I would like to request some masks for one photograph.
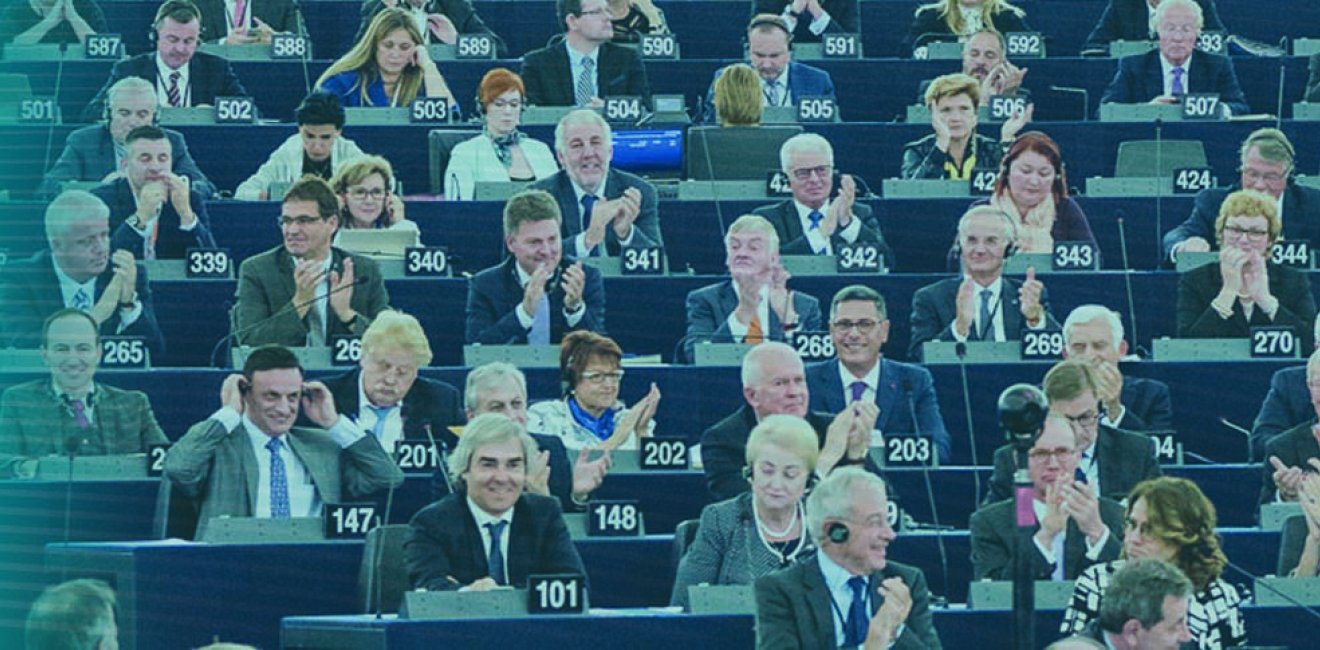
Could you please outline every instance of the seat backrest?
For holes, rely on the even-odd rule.
[[[1304,515],[1295,515],[1286,519],[1281,530],[1281,540],[1276,575],[1281,577],[1288,576],[1298,564],[1300,559],[1308,532]]]
[[[734,127],[700,126],[688,128],[685,150],[685,177],[689,179],[708,180],[765,180],[768,172],[780,169],[779,151],[784,141],[804,131],[800,125],[765,125],[756,127]]]
[[[1115,177],[1171,177],[1174,170],[1179,168],[1207,166],[1207,159],[1203,143],[1196,140],[1141,140],[1120,142],[1117,158],[1115,173]]]
[[[452,149],[460,143],[481,133],[481,131],[437,129],[429,131],[428,138],[428,153],[430,177],[430,193],[438,194],[444,191],[444,182],[443,175],[448,166]]]
[[[178,488],[166,477],[162,476],[159,484],[153,519],[153,539],[185,539],[190,540],[194,538],[199,520],[199,512],[196,502]]]
[[[676,527],[673,541],[672,554],[672,562],[674,567],[677,568],[678,564],[695,538],[699,525],[699,519],[690,519],[680,522]]]
[[[4,73],[0,75],[0,103],[7,104],[17,104],[23,99],[31,97],[32,92],[28,77],[23,74]]]
[[[380,612],[393,613],[398,611],[403,595],[409,588],[409,579],[403,557],[403,542],[409,526],[405,524],[379,526],[368,533],[365,541],[362,560],[360,564],[358,580],[358,594],[363,613],[375,613],[379,594]]]

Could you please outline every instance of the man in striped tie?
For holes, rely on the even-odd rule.
[[[525,83],[527,102],[537,106],[565,106],[598,107],[604,105],[604,99],[613,96],[638,96],[646,107],[650,105],[650,89],[645,69],[637,50],[612,43],[613,26],[606,7],[606,0],[561,0],[557,5],[561,26],[565,29],[562,41],[555,41],[543,48],[526,53],[520,73]]]

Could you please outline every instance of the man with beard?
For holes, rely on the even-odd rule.
[[[961,60],[962,64],[961,72],[975,78],[981,82],[979,99],[982,106],[988,105],[990,98],[995,95],[1010,95],[1027,92],[1020,87],[1028,69],[1017,67],[1006,58],[1006,47],[1004,36],[997,31],[983,30],[975,33],[963,43]],[[924,103],[925,93],[931,81],[923,81],[919,88],[918,101]]]

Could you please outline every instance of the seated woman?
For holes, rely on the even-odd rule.
[[[1188,603],[1187,622],[1194,648],[1221,648],[1241,645],[1246,639],[1243,616],[1240,610],[1241,597],[1234,587],[1222,579],[1221,574],[1227,563],[1216,531],[1216,513],[1213,505],[1193,482],[1182,478],[1162,477],[1138,483],[1129,494],[1122,559],[1088,567],[1079,576],[1061,627],[1062,634],[1078,633],[1100,614],[1100,606],[1113,574],[1129,560],[1155,558],[1174,563],[1194,585],[1195,595]]]
[[[649,0],[608,0],[606,10],[613,26],[613,43],[638,43],[643,35],[669,33],[664,13]]]
[[[360,148],[351,140],[341,135],[345,120],[344,110],[335,96],[325,92],[314,92],[305,98],[295,111],[295,120],[299,131],[287,139],[274,151],[255,173],[238,186],[234,194],[234,199],[254,201],[280,199],[269,195],[272,184],[281,183],[290,185],[307,173],[329,180],[347,163],[364,155]]]
[[[344,55],[329,66],[316,83],[317,89],[335,95],[345,107],[405,107],[418,97],[444,97],[450,100],[451,110],[457,110],[452,94],[436,65],[427,54],[421,33],[410,16],[401,9],[387,9],[376,15],[363,37]]]
[[[1250,190],[1241,190],[1229,194],[1221,205],[1214,227],[1220,250],[1218,263],[1205,265],[1182,274],[1179,281],[1177,304],[1177,329],[1179,338],[1236,338],[1249,336],[1250,327],[1269,325],[1291,327],[1301,341],[1300,350],[1313,350],[1313,324],[1316,308],[1306,272],[1277,264],[1270,260],[1269,252],[1280,236],[1281,226],[1275,198]]]
[[[762,420],[751,432],[746,443],[747,470],[751,485],[750,490],[730,499],[705,506],[695,538],[679,562],[670,605],[689,607],[688,587],[701,584],[722,585],[751,585],[758,577],[788,566],[812,546],[806,526],[803,502],[810,477],[815,472],[819,451],[818,439],[811,426],[804,419],[791,415],[771,415]]]
[[[980,96],[980,83],[972,76],[958,73],[939,77],[933,80],[926,90],[925,101],[930,111],[933,134],[905,145],[901,174],[902,179],[936,179],[969,180],[976,170],[998,170],[1005,144],[1011,143],[1022,128],[1031,120],[1033,104],[1002,123],[999,141],[975,133],[978,119],[977,108]]]
[[[103,13],[94,0],[19,0],[10,3],[0,13],[0,44],[29,45],[42,43],[55,44],[75,44],[85,42],[86,36],[106,31],[106,22]]]
[[[723,127],[736,126],[760,126],[763,114],[762,87],[759,75],[750,65],[740,63],[728,66],[714,83],[713,101],[719,125]]]
[[[395,184],[391,165],[385,158],[368,154],[344,166],[329,183],[339,198],[341,207],[339,223],[341,232],[345,229],[383,229],[407,231],[419,233],[417,224],[406,219],[404,202],[393,190]],[[339,236],[337,231],[335,238],[337,246]]]
[[[547,145],[530,137],[518,130],[522,109],[526,105],[524,84],[520,76],[503,67],[490,70],[483,77],[477,92],[477,99],[482,109],[483,133],[457,145],[452,149],[445,172],[445,198],[451,200],[473,200],[475,182],[532,181],[554,175],[558,169],[555,157]]]
[[[652,383],[649,393],[628,409],[618,397],[624,371],[619,367],[623,352],[613,340],[590,331],[578,330],[565,335],[561,343],[561,375],[566,393],[561,400],[540,402],[527,409],[529,433],[560,436],[569,451],[587,448],[612,449],[638,449],[639,438],[653,434],[653,418],[660,400],[658,388]]]
[[[1025,11],[1003,0],[938,0],[918,7],[905,42],[907,49],[919,58],[925,58],[925,46],[934,41],[961,41],[983,29],[1004,33],[1034,31],[1025,21]]]

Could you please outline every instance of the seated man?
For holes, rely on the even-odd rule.
[[[385,9],[399,7],[409,12],[427,43],[457,44],[459,34],[485,34],[495,41],[497,58],[507,58],[507,48],[503,40],[484,23],[469,0],[363,0],[361,11],[361,23],[354,41],[361,41],[368,27],[376,14]]]
[[[921,569],[887,559],[887,547],[897,536],[887,519],[888,501],[885,483],[874,475],[852,468],[843,468],[821,481],[808,496],[805,527],[820,550],[785,569],[755,580],[757,648],[818,648],[853,647],[939,650],[941,644],[934,626],[927,583]],[[819,615],[832,607],[835,616]]]
[[[767,15],[776,15],[785,22],[795,42],[804,43],[813,43],[820,42],[824,33],[860,33],[859,9],[857,0],[752,0],[752,16]]]
[[[561,240],[568,244],[569,252],[574,257],[604,256],[619,257],[623,247],[663,246],[659,220],[656,190],[648,181],[624,171],[611,168],[613,150],[610,126],[596,111],[578,110],[565,115],[555,129],[555,151],[563,170],[527,186],[548,192],[557,200],[561,217]]]
[[[1223,203],[1230,194],[1242,189],[1251,189],[1267,194],[1278,202],[1283,228],[1283,240],[1307,240],[1313,248],[1320,247],[1320,190],[1299,185],[1294,182],[1295,154],[1292,144],[1283,132],[1272,128],[1263,128],[1255,131],[1243,142],[1240,155],[1240,178],[1237,184],[1227,188],[1209,188],[1201,191],[1196,195],[1193,212],[1185,222],[1164,235],[1163,243],[1165,252],[1171,262],[1175,262],[1178,252],[1208,252],[1216,248],[1215,223]]]
[[[1083,56],[1093,55],[1108,56],[1110,43],[1114,41],[1145,41],[1158,39],[1158,35],[1153,25],[1155,12],[1161,0],[1109,0],[1095,27],[1087,38],[1082,50]],[[1206,31],[1221,31],[1225,29],[1218,15],[1215,0],[1195,0],[1202,10]]]
[[[1058,323],[1050,312],[1048,293],[1030,267],[1023,282],[1003,277],[1004,262],[1016,238],[1016,226],[1007,215],[990,206],[977,206],[967,211],[958,223],[958,252],[965,275],[940,281],[922,288],[914,294],[911,321],[910,358],[921,360],[925,341],[1007,341],[1020,339],[1022,332],[1028,329],[1037,330],[1058,329]]]
[[[200,36],[200,12],[191,0],[165,0],[158,10],[152,24],[155,40],[155,51],[141,54],[114,63],[108,81],[84,111],[83,120],[89,123],[98,119],[105,113],[105,99],[109,88],[121,79],[128,77],[143,78],[154,84],[158,105],[165,107],[213,106],[216,97],[249,96],[228,63],[224,58],[196,51]]]
[[[1250,434],[1251,454],[1249,460],[1255,461],[1262,460],[1266,444],[1279,434],[1316,417],[1308,389],[1307,368],[1311,362],[1320,363],[1320,349],[1311,352],[1308,364],[1280,369],[1273,374],[1268,391],[1254,421]],[[1316,340],[1320,340],[1320,316],[1313,331]]]
[[[449,461],[450,473],[456,476],[462,488],[421,510],[413,518],[402,549],[412,588],[434,591],[486,591],[502,586],[526,587],[529,574],[587,574],[571,538],[556,499],[524,492],[530,458],[536,453],[535,442],[527,435],[522,425],[499,414],[484,414],[471,421]]]
[[[884,298],[871,288],[861,285],[851,285],[838,291],[832,300],[829,327],[837,359],[810,364],[806,370],[812,410],[835,414],[843,411],[854,402],[867,401],[875,403],[879,411],[876,429],[887,435],[917,434],[931,437],[938,450],[940,465],[952,462],[951,440],[941,415],[931,372],[918,365],[897,362],[884,357],[881,349],[888,339],[890,323]]]
[[[225,516],[266,518],[321,517],[323,505],[343,502],[402,484],[405,477],[374,437],[366,434],[355,422],[337,412],[330,391],[319,381],[306,381],[297,357],[284,346],[274,345],[257,348],[246,360],[242,373],[226,376],[220,391],[222,407],[205,420],[194,425],[167,453],[163,473],[175,486],[200,504],[199,531],[213,518]],[[295,427],[301,402],[316,428]]]
[[[277,183],[289,184],[310,173],[329,182],[343,166],[366,154],[350,139],[341,136],[345,120],[344,109],[336,97],[328,93],[314,92],[306,97],[295,111],[295,119],[299,130],[275,149],[257,171],[237,187],[233,198],[240,200],[258,201],[271,200],[271,185]]]
[[[125,390],[94,381],[101,354],[100,338],[95,321],[85,312],[66,308],[53,313],[43,326],[42,356],[51,376],[11,386],[0,397],[0,478],[33,476],[36,458],[70,453],[70,441],[78,441],[73,452],[80,456],[143,453],[150,444],[168,444],[167,439],[156,421],[146,394],[139,391]]]
[[[202,42],[232,45],[257,44],[270,44],[275,33],[299,33],[302,29],[297,0],[193,0],[199,9],[201,26],[201,38]]]
[[[510,198],[503,209],[503,226],[506,247],[510,255],[504,262],[480,272],[470,279],[466,310],[466,342],[503,345],[514,344],[548,345],[558,343],[567,332],[583,328],[600,333],[605,332],[605,295],[602,277],[598,270],[562,254],[560,209],[553,196],[542,190],[525,190]]]
[[[154,358],[164,352],[164,339],[156,320],[146,270],[137,264],[132,253],[125,250],[111,252],[109,246],[108,210],[101,200],[88,192],[72,190],[60,194],[45,210],[45,226],[49,248],[28,259],[10,263],[0,279],[0,304],[6,308],[5,318],[0,318],[0,346],[33,349],[41,345],[43,324],[50,315],[65,307],[87,312],[97,322],[101,336],[143,336]]]
[[[834,85],[828,71],[791,60],[791,29],[782,17],[769,14],[753,16],[746,33],[748,57],[747,62],[761,77],[763,106],[786,107],[796,106],[798,100],[805,97],[821,97],[836,99]],[[717,70],[707,93],[702,121],[709,124],[717,123],[714,97],[714,83],[727,67]]]
[[[1101,605],[1099,618],[1083,632],[1084,635],[1104,642],[1106,648],[1117,650],[1139,650],[1178,647],[1193,640],[1188,627],[1188,608],[1194,592],[1192,582],[1174,565],[1164,560],[1146,559],[1128,562],[1112,576],[1110,584]]]
[[[25,641],[27,650],[63,650],[75,648],[95,650],[113,650],[118,648],[118,628],[116,622],[116,599],[114,591],[103,581],[83,578],[68,581],[45,589],[33,604],[26,620]]]
[[[111,241],[111,250],[127,250],[145,260],[162,259],[183,259],[188,248],[214,248],[216,244],[209,230],[205,197],[191,188],[188,178],[171,173],[172,159],[171,145],[164,131],[154,126],[141,126],[132,131],[125,137],[126,151],[121,161],[122,177],[92,189],[91,193],[104,201],[110,211],[110,221],[114,230]]]
[[[1121,502],[1138,482],[1161,475],[1161,469],[1155,459],[1152,441],[1144,435],[1119,429],[1103,419],[1105,408],[1098,396],[1098,383],[1093,368],[1082,361],[1073,360],[1056,364],[1044,377],[1043,384],[1051,414],[1061,417],[1071,426],[1079,454],[1078,468],[1092,492]],[[1011,497],[1017,462],[1010,444],[996,449],[994,456],[994,470],[984,504],[990,504]]]
[[[832,255],[844,244],[865,243],[874,244],[884,257],[884,264],[893,270],[895,263],[893,251],[885,241],[870,206],[856,202],[856,185],[851,175],[841,174],[838,196],[832,200],[834,164],[833,148],[827,139],[813,133],[802,133],[786,140],[780,150],[781,167],[789,182],[793,199],[757,208],[752,213],[763,217],[773,225],[779,238],[781,255]]]
[[[709,342],[718,343],[740,342],[754,344],[767,340],[785,341],[793,331],[821,331],[821,313],[817,298],[787,288],[788,275],[779,262],[779,238],[769,221],[758,215],[744,215],[731,224],[725,237],[726,263],[731,279],[691,291],[686,298],[687,332],[682,342],[684,357],[690,362],[695,360],[694,351],[696,345]]]
[[[1161,381],[1136,377],[1125,377],[1118,363],[1129,353],[1121,319],[1117,313],[1101,305],[1092,304],[1079,306],[1069,314],[1063,325],[1064,344],[1063,357],[1089,363],[1097,394],[1104,408],[1101,423],[1112,428],[1141,432],[1173,430],[1174,426],[1169,387]]]
[[[1110,499],[1096,496],[1094,489],[1085,482],[1073,480],[1079,458],[1075,432],[1069,420],[1055,412],[1046,418],[1042,432],[1027,454],[1028,470],[1033,487],[1033,506],[1036,530],[1033,536],[1032,572],[1037,580],[1073,580],[1089,565],[1118,559],[1124,527],[1124,507]],[[973,579],[1011,580],[1018,536],[1014,499],[1008,498],[983,506],[972,515],[969,525]]]
[[[1312,355],[1305,367],[1305,378],[1311,412],[1305,421],[1275,436],[1264,445],[1263,482],[1260,497],[1260,504],[1275,502],[1296,502],[1304,477],[1320,470],[1320,428],[1316,419],[1320,412],[1320,351]]]
[[[1150,20],[1159,35],[1159,48],[1143,54],[1125,57],[1119,61],[1117,73],[1106,89],[1099,103],[1140,104],[1177,104],[1183,95],[1198,93],[1218,94],[1222,115],[1227,117],[1249,113],[1250,109],[1240,86],[1231,60],[1226,56],[1195,51],[1196,41],[1204,24],[1203,11],[1193,0],[1163,0]]]
[[[107,92],[107,113],[99,123],[77,129],[69,134],[60,157],[46,173],[37,192],[39,197],[48,198],[55,196],[65,181],[93,181],[108,183],[122,177],[121,162],[125,155],[127,134],[138,127],[154,124],[157,108],[154,86],[147,80],[135,77],[127,77],[116,82]],[[196,165],[181,132],[163,128],[171,146],[173,174],[190,179],[191,187],[208,199],[216,192],[215,186]]]
[[[526,101],[533,106],[570,106],[589,107],[602,106],[604,98],[612,96],[640,96],[645,106],[650,106],[650,88],[645,68],[637,50],[612,43],[613,26],[606,7],[608,0],[557,0],[557,18],[565,28],[564,39],[524,55],[520,74],[526,87]]]
[[[741,376],[745,405],[703,432],[701,439],[701,452],[708,488],[715,500],[729,499],[748,490],[750,484],[742,472],[745,465],[747,439],[755,425],[769,415],[787,414],[807,419],[820,438],[821,452],[816,465],[816,473],[823,478],[836,467],[847,465],[864,465],[869,470],[879,474],[868,453],[878,412],[876,405],[870,402],[855,402],[832,418],[826,413],[808,412],[809,396],[803,364],[793,349],[784,343],[766,342],[752,349],[743,358]]]
[[[1320,103],[1320,53],[1312,55],[1309,62],[1309,76],[1304,97],[1304,101],[1312,103]]]
[[[284,240],[282,245],[244,260],[239,269],[233,332],[239,344],[252,346],[276,343],[292,347],[302,346],[319,347],[326,346],[333,336],[361,336],[377,314],[388,306],[389,296],[375,260],[331,247],[331,237],[338,227],[339,200],[325,180],[311,176],[298,180],[283,197],[280,220]]]
[[[1006,57],[1006,44],[1002,33],[985,29],[971,35],[962,43],[961,72],[975,78],[980,82],[979,104],[985,107],[992,96],[998,95],[1029,94],[1020,87],[1028,69],[1015,66]],[[917,97],[918,103],[925,103],[926,91],[931,82],[923,81],[920,85]]]

